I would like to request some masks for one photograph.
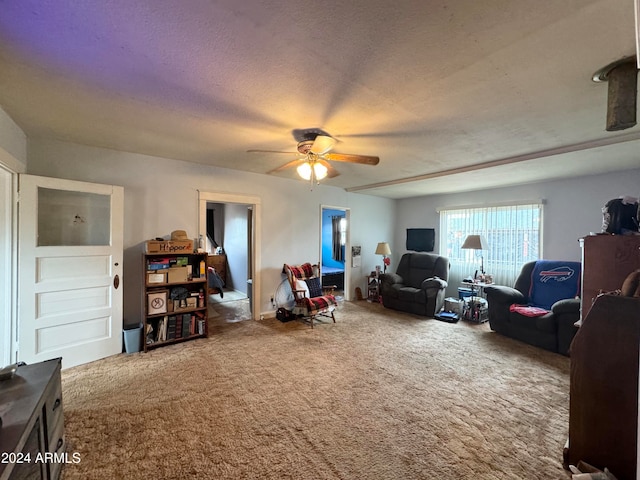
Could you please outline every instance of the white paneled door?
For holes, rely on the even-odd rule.
[[[19,256],[18,269],[19,299],[18,360],[31,363],[62,356],[62,366],[66,368],[120,353],[122,349],[122,275],[123,245],[123,188],[119,187],[28,175],[20,175],[18,220],[19,224]]]

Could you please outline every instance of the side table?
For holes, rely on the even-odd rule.
[[[367,301],[372,302],[381,302],[380,291],[380,278],[376,275],[367,275]]]
[[[476,282],[471,283],[469,282],[461,282],[460,285],[471,289],[472,296],[477,296],[485,298],[484,291],[485,287],[493,285],[492,283]]]
[[[460,299],[464,301],[462,319],[477,323],[485,323],[488,319],[488,312],[487,303],[485,299],[484,288],[493,284],[478,282],[471,283],[467,282],[462,282],[461,284],[471,289],[471,294],[468,301],[463,298]]]

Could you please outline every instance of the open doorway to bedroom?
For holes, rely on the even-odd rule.
[[[345,268],[350,264],[351,253],[350,248],[350,213],[349,209],[330,206],[321,206],[321,254],[320,259],[321,263],[322,285],[336,285],[336,295],[349,301],[349,268]]]
[[[256,235],[258,231],[256,225],[259,220],[259,199],[249,196],[199,192],[200,200],[199,212],[200,224],[199,231],[203,238],[207,253],[209,322],[209,327],[257,318],[255,305],[259,305],[259,280],[255,275],[259,260],[255,246],[257,244]]]

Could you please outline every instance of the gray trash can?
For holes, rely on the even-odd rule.
[[[124,337],[125,352],[129,354],[132,353],[140,352],[142,344],[142,333],[143,327],[141,323],[137,325],[130,325],[125,327],[123,331]]]

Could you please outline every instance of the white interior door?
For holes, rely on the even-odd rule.
[[[18,220],[19,224],[18,246],[19,250],[18,271],[19,299],[18,360],[31,363],[62,356],[63,369],[122,352],[122,270],[123,248],[123,187],[27,175],[20,175]]]

